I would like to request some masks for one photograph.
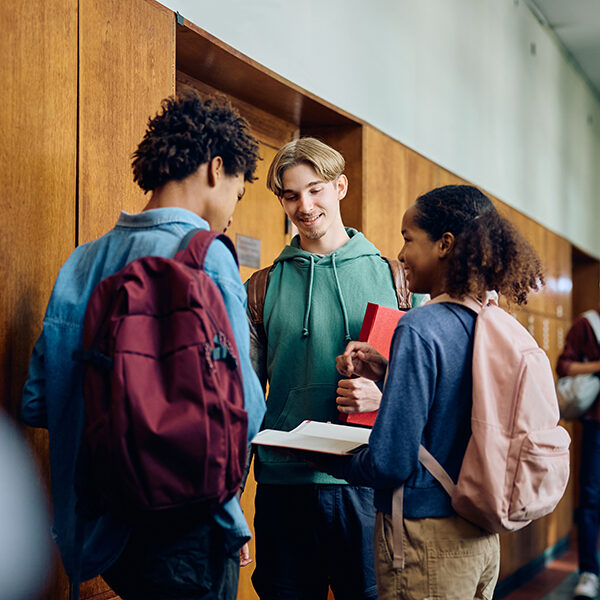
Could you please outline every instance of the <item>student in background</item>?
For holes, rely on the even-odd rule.
[[[367,344],[352,341],[336,362],[343,376],[359,375],[380,382],[387,373],[380,410],[367,447],[351,457],[324,461],[324,469],[355,484],[374,486],[377,515],[375,546],[379,600],[426,598],[492,598],[499,567],[499,536],[486,532],[455,514],[447,493],[417,460],[420,443],[434,455],[455,482],[458,475],[470,435],[473,342],[476,314],[465,306],[449,302],[426,304],[402,317],[395,331],[389,362]],[[402,223],[403,247],[399,255],[411,292],[429,293],[432,299],[445,293],[457,298],[468,296],[481,299],[492,289],[519,305],[542,278],[540,263],[534,251],[506,219],[502,218],[487,197],[472,186],[445,186],[423,195],[406,211]],[[392,558],[392,492],[404,484],[402,533],[406,560],[404,569],[394,569]]]
[[[335,358],[350,339],[357,338],[368,301],[398,308],[398,298],[390,267],[375,246],[356,230],[344,227],[339,207],[348,190],[344,159],[337,151],[314,138],[301,138],[282,147],[269,168],[268,185],[299,232],[279,255],[269,273],[261,323],[252,332],[251,354],[262,384],[270,383],[264,427],[290,431],[304,420],[338,421],[338,414],[376,410],[382,394],[373,383],[363,378],[341,380],[335,369]],[[295,458],[260,446],[254,459],[257,484],[255,523],[256,541],[256,567],[252,581],[261,600],[325,600],[330,584],[337,600],[372,599],[377,595],[373,563],[373,490],[367,487],[349,485],[343,480],[315,470]],[[403,285],[404,308],[410,307],[410,294]],[[248,285],[250,307],[253,303],[254,287],[252,278]]]
[[[250,135],[247,122],[226,102],[202,98],[191,92],[164,100],[161,111],[148,123],[148,128],[133,157],[134,181],[151,196],[143,211],[136,215],[122,212],[114,228],[99,239],[77,248],[60,271],[47,309],[40,337],[35,346],[22,401],[22,418],[28,425],[48,428],[54,509],[54,533],[67,574],[76,580],[80,558],[83,581],[100,573],[124,600],[232,599],[236,598],[240,559],[239,550],[251,535],[236,497],[209,514],[179,527],[131,527],[109,512],[84,524],[83,557],[79,557],[73,533],[82,517],[76,513],[75,466],[84,418],[81,366],[72,359],[73,351],[82,347],[83,319],[88,299],[98,283],[136,258],[149,255],[173,257],[187,233],[196,228],[226,231],[246,182],[252,182],[258,156],[258,142]],[[258,431],[264,412],[264,396],[249,360],[249,333],[246,312],[246,296],[233,255],[218,239],[209,246],[204,268],[221,292],[232,327],[241,362],[249,439]]]
[[[599,567],[597,550],[600,527],[600,402],[598,397],[582,418],[582,438],[581,449],[579,506],[576,512],[578,555],[580,577],[574,592],[574,597],[587,598],[596,598],[600,592]],[[558,360],[557,371],[559,377],[600,373],[600,344],[588,320],[581,315],[573,324],[566,336],[564,348]],[[600,307],[596,307],[596,312],[600,312]]]

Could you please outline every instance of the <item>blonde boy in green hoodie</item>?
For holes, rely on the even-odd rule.
[[[337,421],[339,414],[377,410],[382,395],[374,383],[362,378],[340,380],[334,358],[343,351],[348,341],[357,340],[368,301],[397,308],[399,296],[404,300],[402,308],[411,308],[408,290],[397,292],[389,265],[374,245],[356,230],[343,226],[339,204],[346,195],[349,183],[344,173],[345,162],[340,153],[315,138],[302,138],[286,144],[275,157],[268,172],[268,185],[299,232],[278,256],[269,272],[263,312],[263,324],[253,330],[251,345],[254,366],[264,386],[270,383],[264,428],[291,430],[304,420]],[[261,600],[326,600],[330,585],[337,600],[377,599],[373,557],[374,510],[372,488],[354,486],[314,469],[290,455],[259,447],[255,457],[255,475],[258,482],[255,513],[256,561],[253,584]]]

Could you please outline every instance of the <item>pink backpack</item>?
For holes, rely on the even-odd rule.
[[[84,326],[84,384],[85,422],[80,457],[88,477],[80,492],[85,492],[114,512],[130,518],[184,507],[199,508],[219,505],[235,494],[240,486],[245,466],[247,439],[247,414],[244,408],[242,379],[237,348],[222,295],[203,267],[209,245],[218,237],[236,257],[232,242],[226,236],[200,229],[173,258],[150,256],[137,259],[98,284],[87,305]]]
[[[471,419],[471,435],[456,484],[432,455],[422,445],[419,450],[419,461],[440,483],[452,498],[452,506],[458,514],[491,533],[514,531],[553,511],[565,491],[569,476],[569,452],[570,436],[564,428],[558,425],[559,411],[552,369],[546,355],[527,331],[492,299],[484,306],[468,296],[460,301],[444,293],[430,302],[452,302],[464,305],[478,314],[475,329],[472,372],[473,376],[473,405]],[[402,489],[395,491],[393,504],[394,510],[395,565],[400,566],[403,560],[400,537],[402,530],[401,509]]]

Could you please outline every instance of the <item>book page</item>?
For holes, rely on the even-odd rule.
[[[263,430],[252,440],[252,444],[307,450],[339,455],[350,454],[362,445],[367,444],[370,433],[370,429],[327,423],[311,421],[305,421],[293,430],[288,432],[276,430]]]

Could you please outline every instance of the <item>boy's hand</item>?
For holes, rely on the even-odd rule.
[[[353,413],[368,412],[378,410],[381,401],[382,393],[374,382],[363,377],[339,380],[338,384],[336,402],[339,413]]]
[[[249,546],[247,542],[241,549],[240,552],[240,567],[242,567],[246,566],[251,563],[253,559],[250,556]]]

